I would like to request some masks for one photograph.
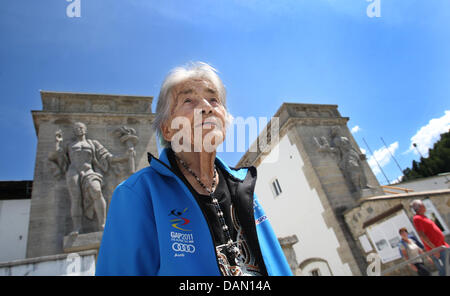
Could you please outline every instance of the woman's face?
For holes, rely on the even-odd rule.
[[[408,239],[408,232],[404,231],[403,231],[401,232],[400,233],[401,237],[404,239]]]
[[[203,79],[189,79],[180,83],[172,88],[172,101],[170,105],[170,115],[169,120],[164,123],[162,129],[162,133],[166,141],[171,142],[172,148],[176,151],[191,149],[190,151],[201,152],[198,150],[210,152],[214,151],[220,143],[222,143],[225,137],[225,119],[227,115],[227,111],[219,98],[217,89],[209,80]],[[184,149],[177,149],[179,145],[183,145]]]

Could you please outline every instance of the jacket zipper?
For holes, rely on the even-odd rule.
[[[223,276],[222,271],[221,273],[220,267],[217,256],[217,253],[215,249],[215,244],[213,238],[212,230],[210,225],[206,217],[207,217],[203,209],[199,205],[198,199],[194,193],[177,175],[172,169],[163,162],[149,153],[149,155],[167,168],[175,177],[179,179],[192,195],[197,203],[197,205],[200,209],[204,218],[207,223],[210,233],[210,237],[214,247],[214,252],[216,255],[216,262],[219,272]],[[268,275],[266,264],[265,264],[258,236],[257,231],[255,219],[256,218],[252,217],[252,227],[254,227],[256,233],[255,238],[256,236],[256,243],[258,247],[262,262],[259,262],[264,266],[260,266],[265,269],[265,274]],[[231,174],[226,170],[224,170],[228,176],[234,180],[242,183],[244,181],[237,178]],[[256,177],[252,182],[253,193],[251,197],[253,208],[254,206],[254,190],[256,181]],[[250,167],[241,167],[247,169],[247,173],[250,171]],[[237,187],[236,190],[237,192]]]
[[[253,193],[251,199],[252,199],[253,211],[252,226],[254,227],[256,235],[256,241],[259,251],[261,259],[262,262],[260,262],[262,266],[260,267],[264,268],[265,272],[265,273],[268,277],[269,274],[267,270],[267,267],[265,261],[264,263],[264,258],[262,252],[261,247],[258,236],[256,221],[254,217],[254,212],[255,212],[254,208],[255,204],[255,199],[254,190],[256,183],[256,177],[253,181],[252,179],[252,188]],[[248,168],[247,166],[248,170],[251,170]]]
[[[261,273],[268,275],[267,267],[264,261],[264,258],[262,252],[261,247],[258,236],[256,222],[254,216],[254,205],[255,199],[254,190],[256,182],[256,176],[251,182],[252,193],[251,198],[253,212],[251,225],[250,226],[251,228],[252,226],[255,231],[255,237],[256,241],[255,242],[259,251],[261,262],[259,262],[261,265]],[[247,174],[250,173],[251,167],[241,167],[247,169]],[[237,196],[239,184],[236,188],[235,197]],[[236,207],[237,211],[239,211],[239,207]],[[255,172],[256,174],[256,169]]]
[[[167,168],[175,177],[179,179],[183,185],[184,186],[185,186],[192,195],[194,198],[197,204],[198,208],[200,208],[200,209],[208,227],[210,233],[210,237],[212,244],[214,247],[214,251],[216,262],[217,267],[219,272],[223,277],[223,275],[221,271],[217,256],[217,253],[215,249],[215,244],[213,238],[213,233],[210,224],[209,224],[205,213],[203,209],[199,206],[199,202],[196,196],[192,191],[177,175],[171,168],[157,158],[150,154],[152,158],[156,160]]]

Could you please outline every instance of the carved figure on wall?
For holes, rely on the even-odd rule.
[[[126,145],[128,149],[128,159],[129,171],[130,173],[134,173],[136,171],[135,160],[136,153],[134,148],[136,145],[138,141],[138,136],[137,138],[135,129],[126,127],[127,126],[124,126],[115,130],[115,135],[118,136],[121,142],[126,144]]]
[[[83,213],[88,219],[93,220],[95,214],[97,218],[99,231],[103,231],[106,218],[106,202],[102,192],[103,179],[104,175],[114,163],[126,162],[135,157],[134,146],[130,145],[127,152],[122,156],[113,156],[99,141],[86,138],[87,132],[87,128],[85,124],[81,122],[76,122],[73,126],[74,139],[67,141],[63,139],[62,131],[58,130],[55,135],[56,141],[56,151],[50,153],[49,160],[56,164],[60,171],[55,175],[65,175],[66,183],[70,196],[71,205],[70,209],[73,226],[72,232],[69,235],[75,235],[81,233]]]
[[[360,153],[351,145],[350,141],[347,137],[339,135],[339,127],[332,127],[330,134],[330,142],[327,141],[326,137],[321,137],[319,141],[315,136],[314,139],[319,151],[324,152],[329,152],[335,155],[337,159],[339,168],[340,168],[344,176],[352,186],[352,190],[353,192],[371,188],[367,183],[367,181],[362,164],[362,161],[366,159],[365,155]]]

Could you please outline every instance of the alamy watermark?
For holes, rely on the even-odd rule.
[[[82,261],[80,255],[76,253],[71,253],[67,255],[66,261],[67,265],[66,266],[65,275],[70,276],[80,276],[81,274]]]
[[[198,112],[194,112],[193,124],[189,118],[181,116],[174,117],[170,123],[170,127],[174,132],[170,139],[171,147],[175,152],[211,152],[215,151],[220,152],[256,152],[267,153],[271,152],[275,161],[278,160],[278,151],[277,146],[271,144],[279,142],[279,117],[274,117],[269,120],[265,117],[261,117],[257,118],[253,117],[244,118],[240,117],[235,118],[229,126],[225,127],[225,123],[216,116],[212,116],[205,118]],[[256,139],[255,144],[249,143],[249,149],[245,149],[247,141],[249,141]]]
[[[381,259],[378,253],[371,252],[366,258],[366,261],[370,263],[367,268],[366,271],[367,275],[370,276],[380,276],[381,274]]]
[[[77,17],[75,18],[80,18],[81,16],[81,0],[65,0],[70,3],[69,4],[66,9],[66,13],[67,17],[72,18]],[[371,3],[367,6],[366,12],[367,16],[371,18],[375,17],[377,18],[381,17],[381,0],[366,0],[366,1]]]
[[[72,18],[77,17],[75,18],[80,18],[81,16],[81,0],[65,0],[70,3],[66,8],[66,13],[67,17]]]
[[[367,2],[371,2],[370,3],[367,7],[366,12],[367,16],[370,18],[376,17],[377,18],[381,17],[381,0],[366,0]]]

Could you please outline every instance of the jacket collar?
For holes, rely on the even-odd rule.
[[[150,165],[154,170],[163,175],[173,177],[177,175],[172,171],[168,157],[168,148],[164,148],[160,154],[159,159],[154,156],[150,153],[148,153],[148,160]],[[216,165],[218,165],[225,169],[225,171],[229,173],[230,176],[237,180],[242,182],[245,178],[249,169],[254,167],[230,168],[220,157],[216,156]]]

